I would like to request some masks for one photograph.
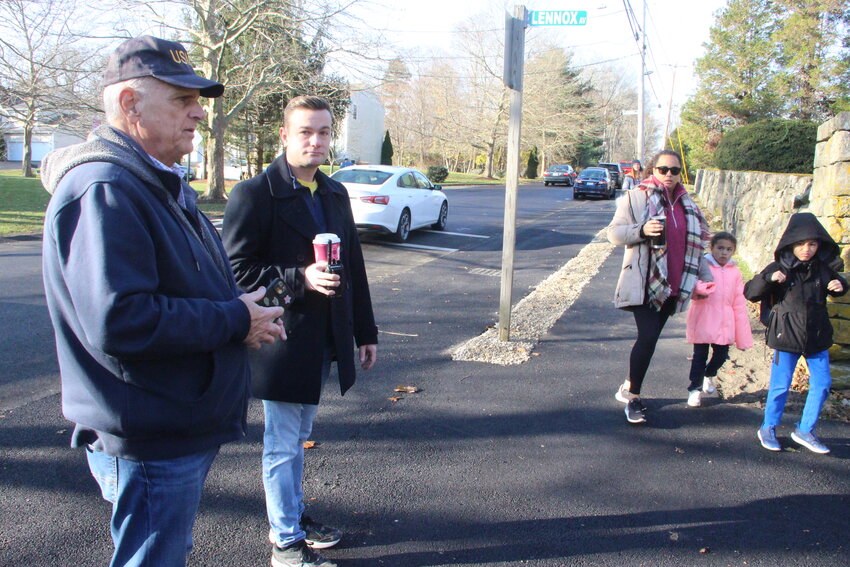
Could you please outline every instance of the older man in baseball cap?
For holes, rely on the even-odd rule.
[[[43,244],[43,273],[49,311],[54,327],[62,386],[63,414],[75,424],[71,445],[85,449],[90,469],[112,509],[111,532],[115,547],[111,566],[183,567],[192,545],[192,530],[206,474],[221,444],[244,437],[249,389],[247,350],[286,337],[276,320],[284,310],[257,305],[266,291],[262,288],[248,295],[239,292],[215,229],[196,206],[196,195],[173,167],[191,150],[196,124],[205,117],[198,98],[221,96],[223,85],[196,75],[181,44],[147,36],[125,41],[110,58],[105,73],[104,104],[108,124],[95,129],[86,142],[50,153],[43,162],[42,183],[53,194],[46,213]]]

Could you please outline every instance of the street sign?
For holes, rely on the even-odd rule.
[[[576,25],[585,25],[587,22],[587,11],[580,11],[573,10],[569,11],[529,11],[528,25],[532,26]]]

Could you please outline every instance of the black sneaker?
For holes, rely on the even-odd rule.
[[[342,530],[316,522],[309,516],[301,516],[301,528],[307,535],[306,543],[314,549],[325,549],[335,546],[342,538]]]
[[[324,558],[310,549],[304,540],[302,540],[284,548],[281,548],[276,545],[272,545],[273,551],[271,561],[271,566],[276,567],[338,567],[337,564],[330,561]]]
[[[628,422],[633,424],[642,423],[646,421],[645,413],[646,409],[639,398],[632,398],[626,406],[625,412]]]

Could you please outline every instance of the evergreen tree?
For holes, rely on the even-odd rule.
[[[392,158],[394,153],[392,143],[390,136],[389,130],[387,130],[383,141],[381,153],[381,165],[392,165]]]
[[[781,115],[783,103],[774,88],[777,71],[774,62],[778,56],[778,50],[771,37],[778,28],[779,7],[771,0],[730,0],[729,4],[719,12],[710,31],[710,42],[705,44],[706,52],[696,63],[696,71],[700,81],[697,92],[683,107],[681,117],[681,135],[691,150],[691,166],[697,168],[713,166],[713,153],[722,138],[723,132],[753,121]]]
[[[850,68],[850,8],[845,0],[777,0],[784,9],[781,18],[781,25],[773,37],[780,47],[779,62],[781,70],[776,79],[777,87],[789,105],[788,117],[822,122],[837,112],[850,109],[850,86],[847,81]]]
[[[534,179],[537,177],[537,173],[539,164],[538,150],[535,145],[530,152],[528,157],[526,170],[523,176],[528,179]]]

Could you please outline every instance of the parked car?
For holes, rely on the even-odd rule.
[[[632,171],[632,165],[633,161],[620,161],[619,163],[621,171],[623,172],[623,175],[630,174]]]
[[[177,168],[181,171],[181,177],[188,180],[188,181],[192,181],[196,179],[196,171],[194,167],[190,167],[182,164],[177,164]]]
[[[544,186],[554,185],[560,183],[562,183],[567,186],[572,186],[577,175],[571,165],[552,165],[543,173],[544,182]]]
[[[591,195],[604,197],[610,199],[614,199],[616,192],[616,188],[614,184],[612,174],[608,169],[601,167],[591,167],[585,169],[579,173],[574,185],[574,199],[578,200]]]
[[[247,160],[233,161],[226,161],[224,165],[224,179],[229,180],[243,180],[248,178],[248,173]]]
[[[621,189],[624,175],[624,171],[619,163],[607,163],[599,162],[598,166],[606,169],[610,172],[616,189]]]
[[[414,169],[394,166],[372,165],[353,165],[332,173],[331,178],[342,183],[348,191],[356,227],[361,231],[374,231],[391,234],[398,243],[407,240],[411,230],[426,227],[442,231],[446,227],[448,211],[448,200],[440,185],[435,185],[422,173]]]

